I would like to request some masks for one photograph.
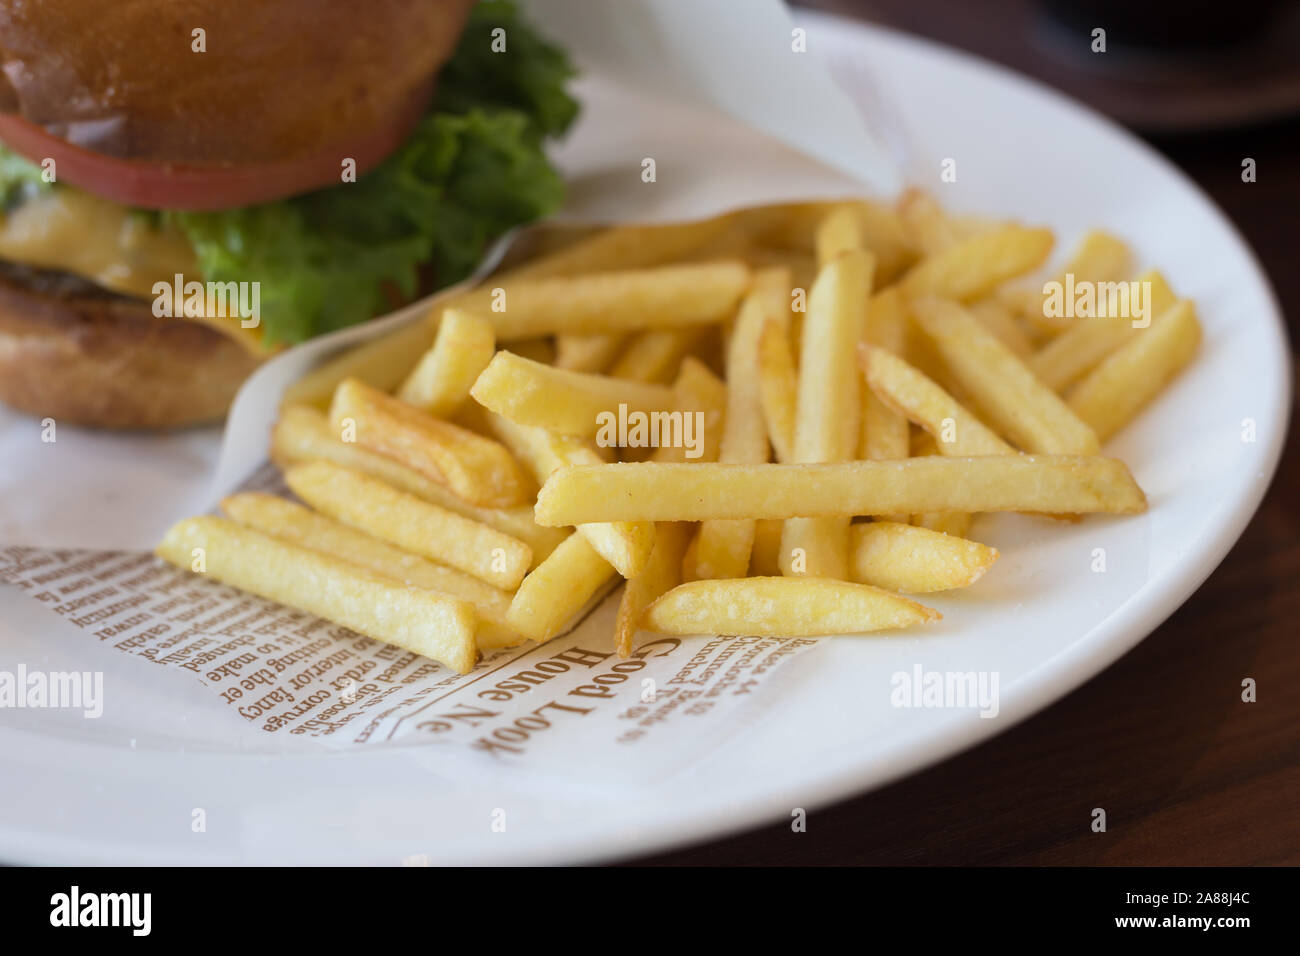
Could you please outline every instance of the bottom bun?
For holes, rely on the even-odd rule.
[[[154,317],[148,303],[107,293],[74,276],[2,263],[0,267],[0,401],[33,415],[63,423],[115,428],[150,428],[184,426],[222,419],[240,385],[258,365],[258,360],[231,338],[200,322]]]

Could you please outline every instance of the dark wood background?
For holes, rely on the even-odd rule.
[[[787,823],[683,850],[630,862],[646,865],[912,865],[1232,865],[1300,863],[1300,544],[1300,444],[1291,438],[1264,504],[1234,549],[1197,593],[1158,630],[1108,670],[1050,708],[990,742],[888,788],[810,814],[805,833],[792,833]],[[1148,138],[1207,191],[1235,222],[1266,267],[1288,320],[1293,372],[1300,301],[1300,120],[1280,118],[1265,124],[1170,135],[1167,126]],[[955,2],[820,0],[813,5],[900,26],[1018,65],[1052,83],[1051,63],[1014,42],[1027,6],[1023,1]],[[1107,833],[1090,832],[1090,810],[1097,805],[1108,809]],[[1248,675],[1258,681],[1258,703],[1240,702],[1240,681]],[[1258,182],[1243,184],[1239,166],[1244,155],[1258,160]],[[1058,86],[1086,95],[1090,87],[1065,74]],[[1105,92],[1092,101],[1106,110]]]

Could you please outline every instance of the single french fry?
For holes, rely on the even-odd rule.
[[[611,420],[617,422],[621,405],[628,413],[639,412],[648,416],[652,413],[674,411],[676,403],[672,389],[666,386],[631,382],[600,375],[567,371],[527,360],[503,351],[497,353],[471,389],[471,394],[483,406],[519,424],[532,425],[584,438],[594,438]]]
[[[818,267],[823,268],[844,252],[861,251],[865,249],[865,230],[862,218],[852,204],[845,203],[832,208],[825,216],[817,228],[814,245]]]
[[[1066,514],[1143,512],[1147,501],[1122,461],[1095,456],[1012,455],[959,458],[932,456],[896,461],[858,461],[822,464],[768,464],[754,465],[623,463],[563,468],[554,473],[542,487],[534,513],[542,525],[574,525],[589,521],[651,520],[656,521],[700,521],[712,518],[775,518],[866,515],[944,511],[1022,511]]]
[[[629,332],[649,328],[667,328],[722,321],[733,311],[750,283],[750,270],[738,259],[667,266],[556,278],[514,280],[496,287],[502,294],[493,304],[503,307],[477,310],[492,320],[499,341],[550,334]]]
[[[200,572],[220,582],[279,603],[304,610],[370,637],[439,661],[459,673],[469,673],[479,656],[475,636],[476,614],[471,603],[417,587],[405,586],[333,556],[294,545],[218,517],[206,516],[182,520],[171,527],[155,551],[161,558],[183,569]]]
[[[568,538],[544,561],[523,580],[512,600],[507,616],[508,625],[535,642],[542,643],[557,635],[588,603],[598,590],[615,576],[616,570],[596,552],[582,535],[575,533]]]
[[[282,408],[272,432],[271,455],[273,461],[284,471],[293,465],[322,459],[370,476],[407,493],[524,541],[533,550],[533,562],[541,562],[568,534],[567,530],[541,527],[534,521],[532,504],[508,508],[483,508],[466,502],[446,487],[392,460],[364,449],[355,443],[342,443],[336,430],[331,427],[324,413],[311,406],[297,405]]]
[[[524,639],[507,628],[506,617],[511,595],[475,577],[403,550],[288,500],[264,493],[244,492],[225,497],[221,503],[222,510],[238,524],[305,548],[331,555],[408,586],[435,591],[472,604],[480,619],[475,638],[481,651],[521,643]]]
[[[529,500],[533,486],[506,449],[498,443],[460,427],[431,416],[352,378],[339,384],[330,410],[330,422],[344,440],[351,437],[361,446],[400,463],[434,481],[441,482],[466,501],[482,507],[507,507]]]
[[[664,463],[693,461],[700,462],[716,462],[720,452],[720,439],[724,429],[727,386],[704,363],[692,356],[688,356],[683,361],[673,388],[676,404],[685,414],[702,413],[703,417],[700,426],[701,440],[697,449],[688,448],[684,443],[663,445],[655,449],[652,455],[652,461]],[[688,458],[688,453],[695,451],[698,455]]]
[[[762,463],[769,459],[767,428],[763,415],[758,366],[759,337],[769,318],[787,309],[784,290],[789,284],[789,271],[782,269],[756,275],[754,287],[743,302],[728,344],[726,363],[727,403],[719,460],[731,463]],[[702,577],[743,577],[747,571],[754,534],[754,521],[743,520],[706,522],[701,525],[695,541],[695,575]]]
[[[867,301],[870,296],[874,262],[869,252],[843,251],[823,267],[809,297],[809,307],[803,328],[794,437],[794,460],[799,463],[832,462],[851,460],[857,452],[860,413],[859,382],[854,351],[864,332]],[[842,578],[846,570],[849,522],[845,516],[809,518],[799,517],[788,520],[782,538],[781,563],[783,573]]]
[[[786,323],[770,320],[765,325],[760,337],[758,361],[759,365],[760,395],[769,437],[777,460],[783,462],[794,462],[794,435],[798,387],[798,371]]]
[[[998,558],[998,550],[976,542],[904,523],[875,521],[853,524],[850,537],[850,578],[855,581],[902,593],[923,593],[968,587],[982,577]]]
[[[322,460],[289,468],[284,477],[295,495],[326,515],[404,549],[458,569],[505,590],[514,590],[523,578],[531,562],[531,550],[522,541],[400,491],[366,475]]]
[[[1078,319],[1028,360],[1029,367],[1042,382],[1059,392],[1076,382],[1099,364],[1104,359],[1143,329],[1143,321],[1126,316],[1097,315]],[[1177,299],[1164,277],[1157,270],[1151,270],[1136,279],[1147,292],[1147,319],[1153,320],[1175,305]]]
[[[681,635],[718,634],[769,637],[808,637],[859,633],[906,627],[939,619],[940,613],[896,594],[871,586],[824,578],[759,577],[700,581],[680,585],[656,600],[645,612],[644,627],[655,632]]]
[[[580,372],[603,373],[608,369],[626,345],[629,336],[623,334],[592,333],[588,334],[569,334],[556,336],[556,354],[554,363],[557,368]]]
[[[644,610],[657,598],[680,583],[682,561],[691,526],[685,523],[670,523],[656,525],[654,547],[649,561],[639,574],[628,580],[620,600],[615,629],[615,646],[620,657],[630,656],[634,638],[641,625]]]
[[[1015,450],[982,423],[939,386],[896,355],[884,349],[862,346],[859,354],[861,365],[868,385],[886,405],[927,431],[935,440],[938,451],[945,455],[960,457],[984,455],[1015,454]]]
[[[1129,342],[1108,357],[1077,385],[1069,396],[1070,409],[1092,427],[1102,441],[1110,438],[1132,420],[1191,360],[1198,348],[1202,335],[1193,304],[1184,299],[1155,320],[1149,328],[1137,330]]]
[[[900,281],[902,294],[909,299],[925,296],[936,296],[966,302],[982,298],[1007,279],[1030,272],[1039,267],[1049,254],[1053,240],[1050,230],[1012,225],[1004,225],[959,242],[923,260],[904,275]]]
[[[680,329],[647,330],[634,335],[619,358],[608,370],[611,377],[645,383],[658,384],[670,383],[675,378],[683,358],[693,350],[702,339],[707,330],[706,326],[693,326]]]
[[[445,309],[442,315],[432,347],[426,352],[399,390],[399,397],[407,403],[437,417],[448,417],[468,396],[470,387],[495,353],[495,339],[491,323],[481,317],[459,309]]]
[[[911,314],[941,354],[951,373],[975,399],[994,427],[1025,451],[1046,454],[1095,454],[1100,450],[1096,435],[1052,390],[1036,379],[1030,370],[965,309],[952,301],[926,298],[911,302]]]
[[[584,440],[558,434],[533,426],[518,425],[499,415],[487,412],[488,425],[496,436],[528,467],[539,482],[544,481],[556,469],[570,465],[604,463],[599,454]],[[631,578],[641,573],[650,558],[656,527],[650,522],[586,523],[577,528],[597,552],[625,578]]]

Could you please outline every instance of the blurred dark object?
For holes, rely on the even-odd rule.
[[[987,57],[1039,79],[1136,130],[1149,133],[1192,132],[1243,126],[1300,115],[1300,5],[1290,0],[1265,0],[1237,4],[1213,0],[984,0],[801,0],[799,5],[869,21],[919,35]],[[1094,29],[1105,29],[1105,52],[1094,52]]]

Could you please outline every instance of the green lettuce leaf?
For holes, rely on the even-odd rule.
[[[564,54],[523,23],[512,1],[486,0],[472,10],[464,36],[440,77],[436,99],[407,142],[382,163],[356,181],[285,200],[217,212],[165,212],[146,217],[176,221],[192,243],[204,281],[260,281],[261,319],[267,343],[292,343],[369,319],[414,296],[424,278],[439,288],[465,278],[480,260],[490,242],[511,228],[553,213],[564,201],[563,183],[543,153],[546,138],[564,132],[579,109],[564,87],[574,73]],[[7,203],[40,184],[39,168],[0,148],[0,203]],[[492,30],[505,29],[506,52],[491,51]]]

